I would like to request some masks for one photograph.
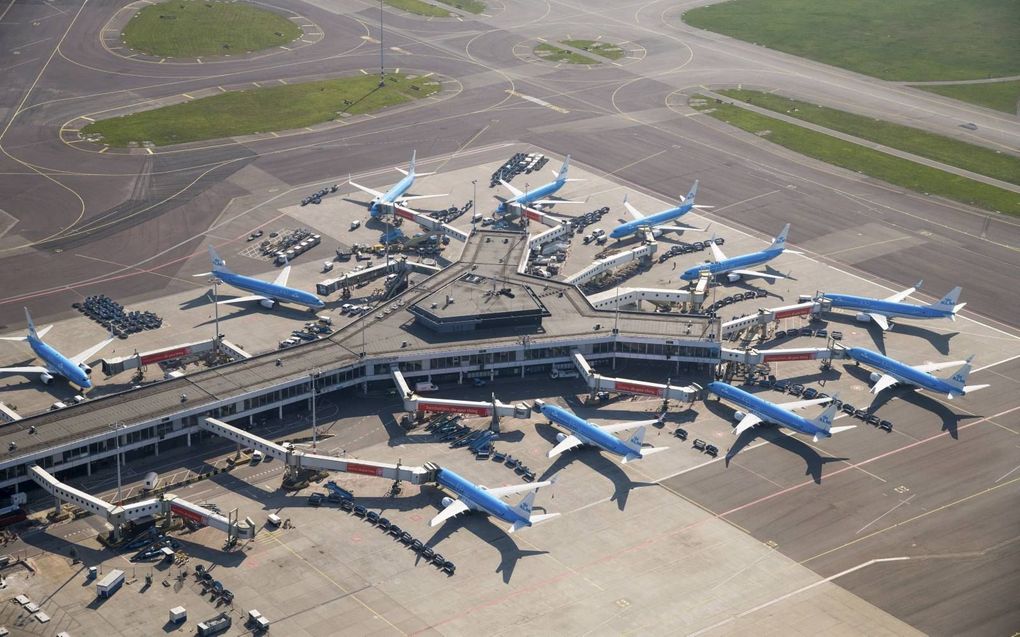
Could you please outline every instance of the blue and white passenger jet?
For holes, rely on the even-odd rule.
[[[967,303],[957,304],[962,288],[957,286],[939,300],[928,305],[918,305],[901,302],[921,287],[923,282],[919,281],[916,285],[884,299],[880,299],[842,294],[823,293],[817,296],[815,301],[828,301],[832,307],[859,311],[855,318],[862,322],[873,321],[884,331],[891,328],[890,319],[897,318],[928,319],[950,318],[955,321],[956,315]]]
[[[642,447],[646,426],[660,422],[660,419],[629,422],[603,426],[595,425],[555,405],[541,404],[541,413],[554,423],[566,429],[570,434],[556,434],[557,444],[547,453],[547,457],[552,458],[568,450],[585,445],[593,446],[620,457],[620,463],[626,463],[641,459],[651,454],[666,450],[668,447]],[[612,434],[619,431],[633,430],[639,430],[625,442]]]
[[[736,405],[739,409],[733,414],[738,423],[733,433],[737,435],[763,422],[774,423],[805,435],[812,436],[816,443],[822,438],[827,438],[836,433],[854,428],[854,426],[832,427],[832,423],[838,407],[836,397],[797,401],[780,404],[773,403],[743,390],[725,383],[717,381],[707,384],[707,391]],[[832,401],[829,406],[816,418],[809,420],[792,412],[810,406]]]
[[[564,184],[570,181],[580,181],[580,179],[567,179],[570,158],[569,154],[565,159],[558,173],[554,172],[555,180],[532,190],[522,191],[501,179],[500,183],[513,194],[513,198],[507,199],[496,197],[501,201],[495,211],[499,213],[509,213],[520,214],[527,206],[571,203],[585,203],[581,201],[574,201],[555,199],[545,199],[545,197],[554,193],[561,189]]]
[[[791,224],[787,224],[782,231],[767,249],[737,257],[727,258],[713,240],[709,243],[715,263],[704,263],[690,268],[681,274],[680,279],[687,281],[697,281],[703,271],[708,271],[713,277],[725,274],[729,282],[736,282],[742,277],[760,277],[774,280],[788,278],[783,276],[745,269],[744,268],[763,264],[779,256],[785,252],[799,254],[787,249],[785,245]]]
[[[93,386],[89,378],[92,369],[85,362],[115,339],[112,336],[73,357],[66,357],[51,346],[42,341],[42,337],[53,327],[49,326],[37,331],[27,308],[24,308],[28,327],[28,336],[14,337],[2,337],[0,340],[17,341],[27,341],[36,356],[43,361],[44,365],[34,366],[0,368],[0,373],[23,374],[39,374],[40,381],[48,386],[58,374],[84,390],[88,390]]]
[[[972,369],[972,356],[963,361],[954,361],[911,366],[865,348],[855,347],[847,350],[847,354],[857,363],[863,363],[878,370],[870,375],[870,380],[875,383],[871,390],[872,394],[877,394],[883,390],[900,383],[910,385],[936,393],[943,394],[952,399],[989,386],[988,384],[966,386],[966,381]],[[957,366],[962,366],[948,378],[938,378],[930,373],[936,371]]]
[[[638,210],[624,198],[623,204],[633,218],[631,221],[625,222],[613,229],[608,236],[618,240],[631,235],[645,233],[651,233],[654,238],[665,232],[681,232],[685,230],[703,231],[707,229],[701,229],[690,226],[666,223],[680,218],[694,208],[711,208],[711,206],[704,206],[694,205],[698,187],[698,180],[694,184],[686,197],[680,197],[680,205],[651,215],[646,216]]]
[[[436,467],[437,484],[457,495],[458,499],[444,497],[441,502],[444,509],[430,521],[430,526],[434,527],[455,516],[470,511],[479,511],[498,518],[511,524],[507,532],[511,534],[522,528],[530,527],[559,515],[559,513],[543,514],[532,514],[532,508],[537,489],[554,484],[551,480],[489,489],[483,486],[477,485],[448,469]],[[519,493],[529,493],[515,507],[500,498]]]
[[[434,174],[435,173],[417,173],[415,169],[415,161],[416,151],[412,151],[412,156],[406,171],[400,167],[395,168],[406,176],[384,193],[358,184],[349,179],[349,184],[374,197],[369,206],[370,216],[375,217],[386,212],[390,212],[395,204],[406,206],[408,201],[420,199],[447,196],[447,194],[421,195],[408,196],[404,194],[414,185],[415,178]]]
[[[291,267],[287,264],[272,283],[235,273],[228,269],[225,262],[210,244],[208,248],[213,267],[212,274],[225,283],[241,290],[254,293],[249,296],[239,297],[218,301],[218,304],[231,304],[257,301],[264,307],[272,309],[278,302],[287,302],[305,306],[312,310],[324,308],[325,303],[314,294],[286,286]],[[201,273],[193,276],[209,276],[211,273]]]

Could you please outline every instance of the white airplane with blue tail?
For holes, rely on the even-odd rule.
[[[213,268],[212,272],[192,275],[198,277],[212,275],[225,283],[241,290],[254,293],[249,296],[238,297],[217,301],[218,304],[233,304],[257,301],[264,307],[271,309],[279,302],[287,302],[304,306],[312,310],[317,310],[325,307],[325,303],[314,294],[286,286],[291,269],[290,265],[286,264],[273,283],[235,273],[228,269],[225,262],[210,244],[208,248]]]
[[[620,457],[620,462],[625,464],[632,461],[639,460],[651,454],[666,450],[669,447],[643,447],[646,426],[661,422],[661,418],[651,420],[628,422],[601,426],[593,424],[560,407],[543,403],[540,408],[542,414],[552,422],[566,429],[570,434],[556,434],[557,444],[547,452],[547,457],[552,458],[568,450],[587,445],[595,447]],[[616,432],[632,430],[638,429],[627,441],[612,435]]]
[[[50,384],[56,376],[61,376],[84,390],[90,389],[92,384],[89,378],[92,369],[85,362],[115,339],[112,336],[72,357],[65,356],[51,346],[43,342],[42,338],[53,326],[48,326],[37,331],[27,308],[25,312],[28,329],[28,335],[17,337],[0,337],[0,340],[27,342],[37,357],[43,361],[44,365],[34,366],[0,368],[0,373],[21,374],[38,374],[41,382],[46,385]]]
[[[515,196],[509,199],[497,198],[500,202],[496,209],[497,213],[506,213],[521,214],[525,208],[532,206],[562,204],[569,204],[584,203],[584,201],[576,201],[545,198],[561,189],[565,183],[573,181],[583,181],[579,179],[572,179],[568,178],[570,156],[567,155],[558,173],[554,171],[555,180],[539,187],[525,191],[520,190],[501,178],[499,182]]]
[[[843,294],[821,293],[815,300],[829,303],[831,307],[858,311],[856,319],[862,322],[873,321],[884,331],[889,330],[891,326],[890,319],[897,318],[926,319],[935,319],[948,318],[955,321],[956,315],[967,303],[957,303],[962,290],[962,287],[955,287],[938,301],[927,305],[918,305],[902,302],[920,288],[923,282],[920,281],[914,286],[883,299],[879,299]]]
[[[482,512],[511,524],[507,531],[510,535],[523,528],[530,527],[559,515],[559,513],[543,514],[534,514],[532,510],[534,499],[538,489],[553,484],[552,480],[493,488],[488,488],[474,484],[451,470],[435,466],[436,480],[438,484],[456,495],[458,499],[444,497],[441,502],[444,509],[430,521],[430,527],[434,527],[457,515],[471,511]],[[516,505],[511,505],[501,499],[506,496],[525,492],[527,495]]]
[[[831,427],[838,407],[838,397],[804,400],[779,404],[768,401],[746,391],[723,382],[715,381],[706,386],[707,391],[736,405],[739,409],[733,415],[738,424],[733,432],[736,436],[762,423],[774,423],[798,433],[811,436],[816,443],[822,438],[829,438],[834,434],[854,428],[854,426]],[[821,404],[827,402],[831,404],[817,417],[810,420],[792,412],[806,407]]]
[[[374,197],[368,206],[371,217],[376,217],[383,213],[392,211],[395,205],[406,206],[409,201],[413,200],[447,196],[447,194],[421,195],[408,195],[404,194],[414,185],[416,177],[428,176],[435,173],[420,173],[415,171],[416,151],[412,151],[412,155],[407,170],[398,167],[395,169],[405,175],[398,183],[385,192],[381,192],[356,183],[349,179],[349,184]]]
[[[974,385],[966,385],[967,379],[972,370],[972,356],[963,361],[953,361],[912,366],[864,348],[856,347],[847,350],[847,354],[857,363],[863,363],[879,370],[870,375],[870,380],[875,383],[870,392],[876,394],[897,384],[906,384],[938,394],[945,394],[949,400],[990,386],[988,384]],[[949,378],[939,378],[930,373],[943,369],[961,366]]]
[[[713,240],[708,243],[715,262],[701,264],[687,269],[681,274],[680,279],[687,281],[697,281],[703,272],[708,272],[713,278],[724,274],[732,284],[744,277],[755,277],[766,278],[774,280],[788,278],[780,275],[745,269],[749,267],[760,265],[772,260],[784,253],[800,254],[785,247],[787,238],[790,228],[790,224],[786,224],[781,233],[775,238],[770,246],[764,250],[735,257],[727,258]]]
[[[694,204],[699,182],[695,181],[691,189],[685,197],[680,197],[680,205],[648,216],[646,216],[629,203],[626,195],[622,204],[634,219],[622,223],[610,232],[609,237],[618,240],[628,236],[644,233],[651,233],[653,237],[657,237],[666,232],[681,232],[685,230],[703,231],[708,230],[691,226],[667,223],[680,218],[695,208],[703,209],[713,207]]]

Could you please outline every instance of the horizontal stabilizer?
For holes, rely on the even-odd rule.
[[[640,449],[640,453],[630,454],[621,458],[620,463],[625,464],[642,459],[652,454],[667,450],[669,447],[645,447]]]
[[[982,384],[978,385],[968,385],[963,388],[963,392],[965,395],[970,393],[991,386],[988,384]]]

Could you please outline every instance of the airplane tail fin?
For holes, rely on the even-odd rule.
[[[790,228],[790,224],[788,222],[784,227],[780,234],[775,237],[769,249],[785,249],[785,245]]]
[[[538,490],[529,492],[514,508],[513,506],[514,511],[526,519],[526,522],[516,522],[508,529],[508,533],[512,533],[525,527],[535,525],[559,515],[559,513],[544,514],[532,515],[533,503]]]
[[[832,424],[839,407],[839,403],[838,394],[836,394],[822,413],[814,419],[810,421],[816,427],[826,432],[830,432],[832,428]]]
[[[566,180],[568,175],[570,156],[571,155],[567,155],[557,175],[557,180]]]
[[[27,307],[24,308],[28,330],[29,337],[38,340],[39,336],[34,323],[32,319],[29,311]]]
[[[208,248],[212,264],[212,270],[214,274],[217,273],[229,271],[226,266],[226,262],[222,259],[212,245],[210,244]]]
[[[412,151],[412,156],[409,163],[408,168],[408,176],[414,176],[415,174],[416,153],[416,149]]]
[[[944,381],[951,386],[954,390],[947,396],[951,399],[955,395],[964,395],[969,392],[975,391],[990,386],[986,384],[966,386],[966,381],[972,370],[972,363],[973,355],[967,358],[964,365]]]
[[[700,181],[696,180],[690,190],[685,197],[682,198],[682,203],[689,203],[693,205],[695,200],[698,188],[699,182]]]
[[[929,307],[939,310],[951,312],[954,315],[967,304],[958,304],[958,300],[963,288],[957,286],[945,295],[939,300],[930,304]]]

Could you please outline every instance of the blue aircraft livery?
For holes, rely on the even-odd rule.
[[[927,305],[918,305],[902,302],[923,284],[919,281],[916,285],[884,299],[879,299],[843,294],[824,293],[816,297],[817,301],[828,302],[831,307],[858,311],[857,321],[874,321],[883,331],[891,328],[890,319],[896,318],[929,319],[949,318],[955,321],[956,315],[967,303],[957,303],[962,287],[956,287],[937,301]]]
[[[38,374],[41,381],[45,384],[50,384],[55,376],[61,376],[84,390],[90,389],[92,384],[89,378],[91,369],[85,362],[115,339],[112,336],[73,357],[67,357],[41,339],[52,326],[37,331],[27,308],[24,309],[29,333],[22,337],[2,337],[2,340],[27,342],[34,353],[43,363],[43,365],[33,366],[0,368],[0,373],[23,374]]]
[[[226,266],[225,262],[210,244],[208,248],[213,267],[212,274],[225,283],[241,290],[253,293],[252,295],[224,300],[216,302],[223,304],[230,304],[257,301],[264,307],[271,308],[278,302],[286,302],[304,306],[314,310],[323,308],[326,304],[314,294],[285,286],[292,266],[286,265],[273,283],[231,272]],[[207,276],[207,274],[199,274],[193,276]]]
[[[773,403],[741,389],[722,382],[717,381],[708,384],[706,388],[708,392],[732,403],[739,408],[734,415],[738,423],[733,433],[737,435],[763,422],[777,424],[796,432],[812,437],[816,442],[822,438],[830,438],[833,434],[853,428],[855,426],[831,427],[838,407],[838,397],[806,400],[780,404]],[[821,404],[827,402],[831,403],[817,418],[809,420],[792,412],[809,406]]]
[[[695,206],[695,200],[699,184],[696,180],[686,197],[682,197],[678,206],[647,216],[639,211],[624,198],[624,205],[633,218],[631,221],[627,221],[616,227],[609,234],[610,238],[619,239],[636,234],[649,232],[654,236],[660,236],[662,232],[691,230],[702,231],[706,230],[683,225],[669,224],[667,222],[675,221],[695,208],[705,208],[709,206]]]
[[[568,175],[570,156],[568,155],[565,159],[554,181],[533,189],[522,191],[504,180],[500,180],[501,184],[515,196],[509,199],[501,199],[496,209],[496,213],[513,213],[518,214],[525,208],[529,206],[546,205],[565,203],[583,203],[583,202],[554,199],[546,199],[547,195],[551,195],[561,189],[563,185],[569,181],[579,181],[575,179],[568,179]]]
[[[406,206],[409,201],[428,198],[447,196],[447,194],[421,195],[404,195],[413,185],[416,178],[434,174],[430,172],[426,173],[419,173],[415,171],[416,151],[412,151],[412,155],[407,170],[399,168],[395,169],[406,175],[385,193],[361,185],[349,180],[349,184],[374,197],[369,205],[370,216],[375,217],[393,210],[394,205]]]
[[[727,258],[713,240],[709,244],[715,261],[710,263],[703,263],[688,269],[681,274],[680,279],[687,281],[697,281],[703,272],[709,273],[712,278],[725,274],[730,282],[736,282],[742,277],[759,277],[773,279],[783,279],[787,277],[746,269],[747,268],[763,264],[779,256],[785,252],[796,253],[785,248],[786,241],[791,224],[787,224],[767,249],[737,257]]]
[[[562,408],[549,404],[542,404],[540,412],[552,422],[567,430],[569,434],[557,434],[557,444],[546,455],[551,458],[571,449],[585,445],[593,446],[620,457],[622,463],[627,463],[667,449],[667,447],[642,447],[646,426],[660,422],[660,419],[630,422],[601,426],[595,425]],[[638,429],[628,440],[622,440],[611,434],[628,430]]]
[[[457,499],[446,497],[442,499],[443,510],[430,521],[430,526],[434,527],[457,515],[471,511],[479,511],[509,523],[508,533],[512,533],[523,528],[532,526],[557,516],[558,513],[533,515],[532,508],[537,489],[554,484],[551,480],[489,489],[471,482],[451,470],[445,468],[435,467],[436,479],[438,485],[457,495]],[[517,505],[511,505],[500,498],[519,493],[528,493]]]
[[[870,392],[876,394],[885,389],[901,383],[913,386],[946,396],[950,399],[990,386],[986,384],[969,386],[965,384],[972,369],[972,356],[963,361],[953,361],[911,366],[865,348],[855,347],[847,350],[847,354],[856,362],[870,366],[879,371],[871,373],[870,380],[875,383]],[[960,368],[947,378],[935,377],[931,372],[954,367]]]

